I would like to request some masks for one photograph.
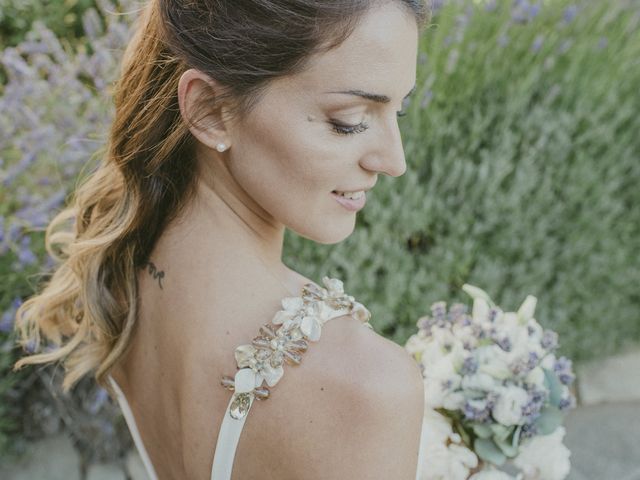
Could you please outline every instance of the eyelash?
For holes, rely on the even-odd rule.
[[[341,135],[348,135],[360,133],[366,131],[369,127],[368,123],[364,122],[354,125],[346,125],[338,123],[332,121],[331,124],[333,128],[333,131]],[[399,111],[396,116],[401,117],[406,115],[406,112]]]

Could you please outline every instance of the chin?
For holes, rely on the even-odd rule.
[[[329,245],[339,243],[347,238],[353,233],[355,226],[355,214],[352,215],[350,220],[341,219],[343,221],[328,222],[318,225],[306,225],[306,228],[300,230],[293,228],[291,228],[296,234],[320,244]]]

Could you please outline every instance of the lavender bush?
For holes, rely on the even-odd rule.
[[[0,272],[3,281],[0,287],[0,369],[2,376],[0,387],[0,454],[13,455],[23,451],[25,441],[64,429],[70,433],[85,462],[118,458],[130,444],[129,435],[116,407],[107,398],[106,392],[88,379],[80,383],[69,397],[61,393],[61,374],[53,367],[10,373],[10,367],[17,357],[12,332],[15,313],[23,298],[29,295],[54,264],[44,249],[44,229],[56,211],[60,210],[79,177],[89,173],[97,164],[112,115],[110,87],[118,72],[118,61],[128,38],[133,15],[115,17],[114,13],[133,10],[133,1],[114,4],[103,0],[97,2],[98,7],[86,10],[82,17],[84,38],[73,47],[61,43],[55,34],[40,21],[35,22],[23,41],[15,47],[7,47],[0,53],[0,62],[8,80],[1,86],[0,107]]]

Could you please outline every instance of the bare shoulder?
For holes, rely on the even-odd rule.
[[[352,478],[414,480],[416,471],[420,430],[422,425],[424,394],[422,378],[418,366],[402,347],[363,326],[361,322],[349,316],[344,316],[332,320],[324,325],[319,343],[312,342],[300,365],[289,369],[272,393],[269,424],[271,429],[270,440],[278,445],[272,455],[285,456],[289,461],[281,472],[281,478],[332,479]]]

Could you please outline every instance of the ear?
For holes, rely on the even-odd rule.
[[[223,104],[213,104],[208,111],[203,110],[201,100],[213,94],[215,98],[223,92],[221,85],[209,76],[196,69],[189,69],[182,74],[178,84],[178,99],[181,115],[189,127],[190,132],[202,143],[214,150],[220,143],[224,143],[227,147],[231,146],[227,128],[226,110]]]

